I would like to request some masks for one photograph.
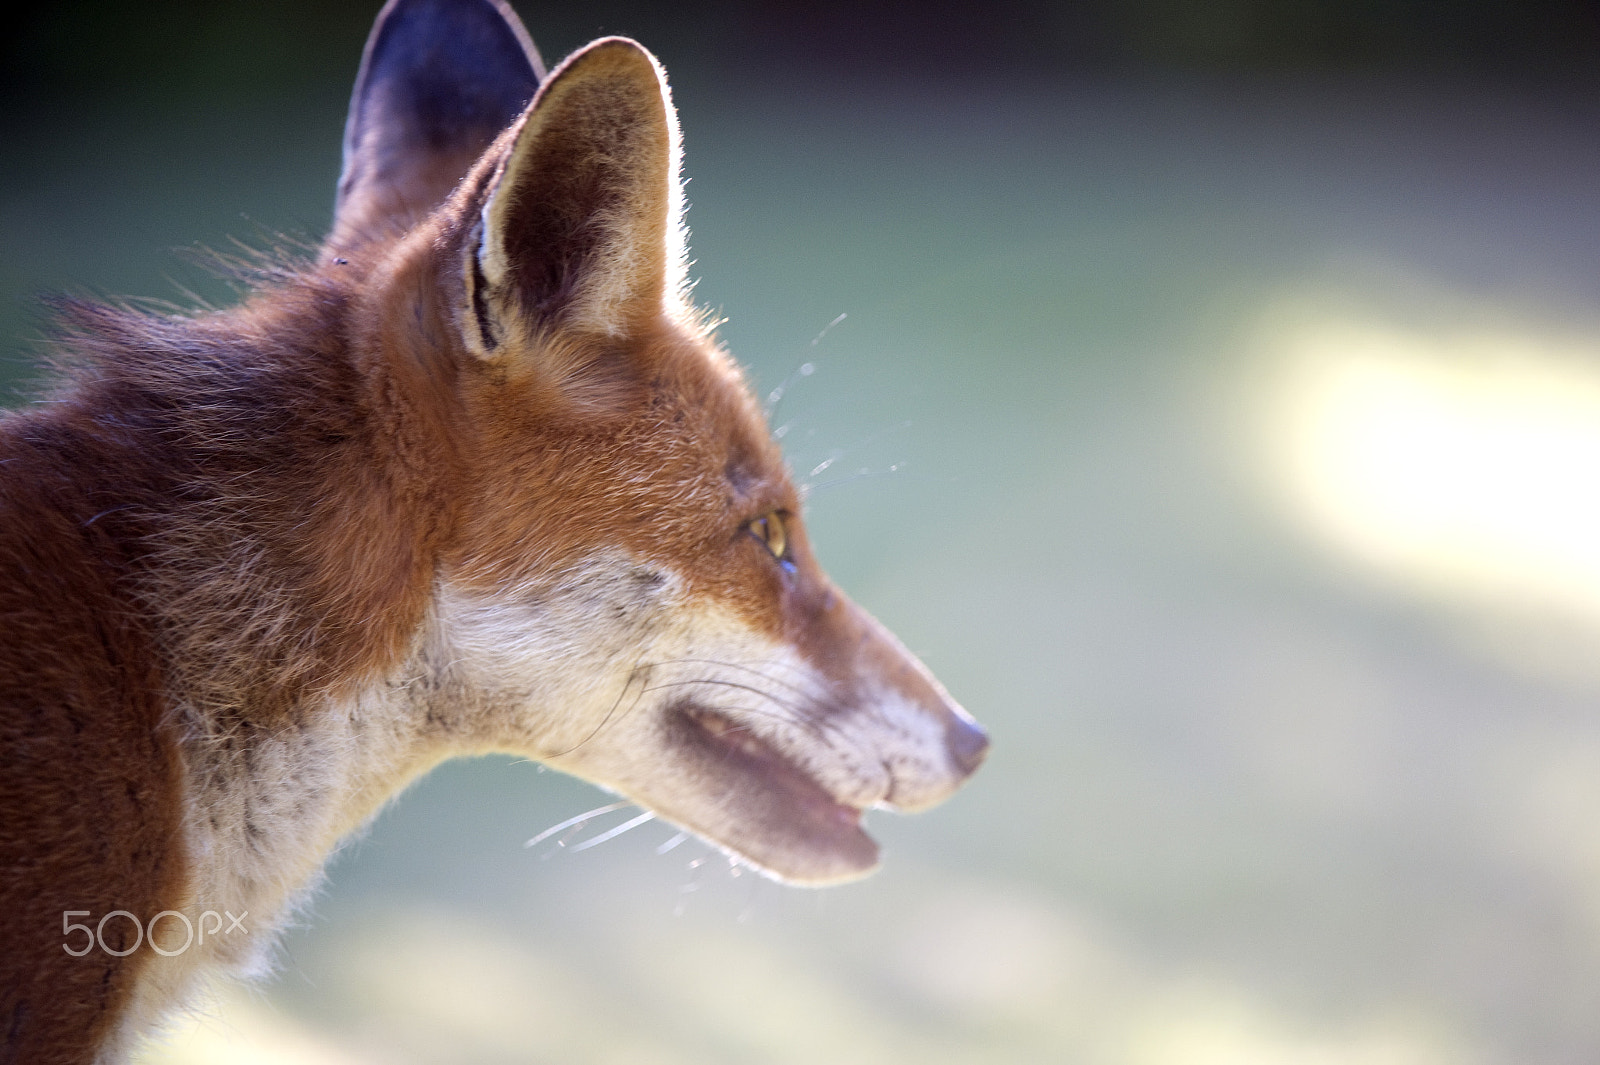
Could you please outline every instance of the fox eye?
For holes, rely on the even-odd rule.
[[[747,531],[767,548],[772,555],[781,562],[787,562],[788,542],[787,532],[783,516],[778,512],[774,511],[753,520],[746,527]]]

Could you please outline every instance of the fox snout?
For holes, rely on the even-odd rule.
[[[631,39],[596,40],[548,72],[505,0],[388,0],[367,44],[351,105],[332,233],[314,263],[287,270],[237,308],[187,317],[70,303],[63,340],[84,362],[45,405],[0,422],[0,765],[0,845],[23,860],[0,864],[0,991],[34,989],[0,1010],[4,1061],[115,1062],[210,972],[257,967],[329,852],[413,778],[448,757],[497,750],[534,758],[608,788],[780,881],[825,885],[864,876],[879,860],[862,820],[867,810],[919,811],[947,797],[984,761],[989,738],[912,653],[829,582],[806,542],[802,498],[741,370],[689,296],[677,117],[660,63]],[[151,942],[87,959],[60,941],[60,914],[173,915],[194,899],[253,917],[250,941],[215,939],[180,958]]]
[[[983,762],[990,746],[987,732],[946,690],[914,654],[887,628],[841,593],[831,592],[837,617],[823,630],[838,633],[836,640],[853,646],[819,648],[838,676],[837,682],[849,692],[840,702],[860,707],[873,742],[879,747],[886,772],[886,790],[874,805],[907,813],[925,809],[949,797]]]

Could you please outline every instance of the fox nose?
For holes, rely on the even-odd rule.
[[[975,721],[962,713],[953,717],[947,729],[946,742],[951,761],[964,777],[974,772],[981,764],[986,756],[990,743],[986,730]]]

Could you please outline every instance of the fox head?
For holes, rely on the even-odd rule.
[[[373,30],[351,107],[335,220],[320,269],[354,278],[359,357],[381,366],[408,418],[431,425],[451,475],[418,478],[438,488],[431,620],[421,647],[430,726],[453,751],[514,750],[614,790],[773,876],[796,883],[834,883],[872,870],[878,849],[860,826],[865,809],[919,810],[945,798],[980,764],[988,743],[983,731],[899,642],[830,582],[810,550],[798,492],[740,370],[687,299],[677,120],[661,65],[635,41],[607,37],[579,50],[547,75],[515,15],[499,0],[391,0]]]

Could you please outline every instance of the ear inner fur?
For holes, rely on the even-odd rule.
[[[117,1065],[211,974],[259,966],[335,846],[409,781],[446,757],[497,750],[539,759],[614,789],[773,876],[808,884],[865,874],[878,855],[860,820],[874,804],[919,809],[948,796],[983,758],[984,735],[907,651],[830,583],[809,549],[797,491],[742,373],[684,301],[677,125],[658,64],[634,42],[608,38],[577,53],[449,189],[368,181],[397,171],[357,169],[321,261],[259,287],[240,307],[187,316],[64,304],[61,342],[78,366],[47,402],[0,423],[0,773],[0,1061]],[[247,915],[247,934],[172,954],[129,939],[132,924],[207,910]],[[394,0],[379,22],[428,9],[493,15],[517,37],[501,0]],[[356,136],[358,162],[369,145],[422,154],[430,182],[457,164],[417,150],[402,114],[397,138]],[[750,520],[778,511],[786,524],[782,551],[749,536]]]
[[[678,127],[663,75],[653,57],[631,39],[607,37],[574,54],[548,78],[523,121],[484,204],[477,264],[488,287],[488,305],[508,336],[552,329],[619,339],[642,334],[650,322],[679,304],[683,271]]]

